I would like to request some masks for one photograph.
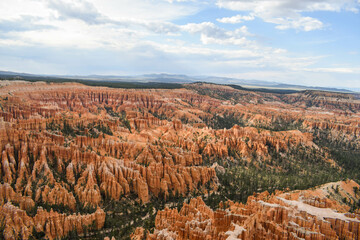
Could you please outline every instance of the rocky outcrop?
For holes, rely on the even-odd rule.
[[[75,198],[72,193],[69,192],[66,188],[62,186],[58,183],[55,183],[55,187],[51,188],[47,185],[46,184],[43,188],[37,189],[35,199],[36,203],[41,201],[50,205],[62,205],[72,210],[73,211],[75,211],[76,207],[76,202]]]
[[[286,95],[282,96],[282,100],[288,103],[299,105],[304,105],[310,107],[324,108],[330,110],[337,110],[339,109],[345,111],[360,111],[360,103],[358,99],[354,95],[350,94],[340,93],[321,91],[304,91],[306,92]]]
[[[342,208],[341,203],[327,198],[325,195],[329,196],[325,189],[334,185],[343,185],[342,191],[352,186],[360,186],[352,181],[349,182],[330,183],[313,190],[297,191],[285,193],[281,192],[271,195],[265,192],[258,195],[249,197],[246,204],[236,203],[229,201],[225,203],[221,203],[218,209],[214,211],[207,207],[201,198],[190,199],[190,203],[184,203],[182,208],[179,213],[176,209],[166,209],[157,213],[155,224],[156,229],[153,234],[149,234],[147,239],[208,239],[218,239],[222,240],[229,239],[358,239],[360,236],[360,215],[350,214],[343,212],[337,212]],[[143,236],[143,229],[137,229],[133,234],[133,240]]]
[[[142,227],[138,227],[131,235],[131,240],[143,240],[145,237],[145,231]]]
[[[196,189],[206,193],[217,190],[218,184],[214,162],[220,159],[234,165],[238,161],[247,161],[259,168],[263,166],[281,172],[281,165],[270,165],[272,156],[276,154],[289,160],[298,147],[307,152],[319,152],[322,160],[336,164],[313,140],[319,130],[329,132],[329,138],[350,142],[355,148],[359,146],[359,129],[358,100],[347,95],[336,95],[317,93],[304,93],[281,95],[267,93],[261,94],[219,85],[197,84],[186,89],[166,90],[116,89],[86,86],[79,84],[51,84],[15,82],[0,88],[0,149],[1,153],[0,168],[0,205],[7,214],[4,219],[9,223],[6,238],[10,239],[20,235],[26,240],[34,230],[45,233],[49,239],[65,236],[72,231],[82,232],[83,226],[90,226],[95,220],[97,229],[102,227],[105,214],[101,209],[105,201],[119,201],[130,196],[136,196],[137,202],[146,203],[154,199],[167,199],[175,195],[187,196]],[[262,238],[272,237],[280,231],[287,231],[291,228],[299,236],[305,236],[302,230],[293,226],[264,223],[274,219],[261,215],[265,222],[251,220],[249,209],[239,215],[228,213],[229,209],[212,212],[198,199],[184,205],[183,211],[166,210],[156,222],[164,229],[152,236],[167,236],[200,239],[204,236],[208,238],[232,236],[237,232],[241,232],[242,236],[252,236],[251,230],[244,231],[239,224],[248,221],[247,226],[262,229],[258,236]],[[339,195],[330,199],[319,197],[304,197],[301,202],[317,208],[332,208],[343,211],[349,210],[333,202],[346,198],[348,202],[354,202],[357,197],[344,194],[339,184]],[[346,224],[334,222],[340,226],[328,232],[331,236],[336,236]],[[285,201],[274,198],[272,204],[286,205]],[[165,220],[175,224],[170,232]],[[254,208],[263,211],[265,207],[258,203]],[[328,223],[316,223],[322,228],[328,228]],[[186,223],[195,216],[198,222]],[[176,229],[177,223],[183,227],[180,232]],[[276,220],[280,216],[275,207]],[[300,220],[292,220],[299,225]],[[79,211],[75,216],[72,211]]]
[[[97,230],[101,229],[104,225],[105,219],[105,213],[102,209],[98,208],[95,213],[84,215],[70,215],[60,214],[51,210],[50,212],[40,209],[39,208],[35,217],[34,216],[35,231],[40,232],[44,232],[48,239],[53,239],[66,236],[71,231],[75,231],[79,234],[83,233],[85,228],[93,228]]]
[[[90,163],[82,174],[82,176],[78,179],[77,184],[76,184],[74,189],[76,194],[81,202],[86,206],[98,206],[101,200],[100,190],[95,178],[94,168]]]
[[[45,233],[46,239],[56,239],[60,237],[64,237],[68,235],[70,231],[75,231],[79,234],[83,233],[85,228],[88,230],[99,230],[104,226],[105,218],[105,213],[102,209],[98,208],[94,213],[85,215],[76,214],[72,215],[67,215],[58,213],[52,210],[48,212],[39,207],[35,216],[36,217],[29,217],[24,210],[22,210],[8,202],[0,207],[0,219],[2,224],[4,224],[3,236],[7,239],[28,239],[34,232],[41,232]]]
[[[28,210],[32,209],[35,205],[35,203],[31,197],[27,196],[23,196],[19,193],[16,193],[13,189],[8,183],[3,183],[5,184],[0,184],[0,197],[1,205],[2,205],[7,202],[11,202],[15,203],[19,205],[20,209],[24,210]]]
[[[4,228],[2,233],[5,239],[27,239],[31,236],[34,225],[34,221],[31,217],[27,216],[26,212],[13,205],[9,202],[0,206],[0,222]]]

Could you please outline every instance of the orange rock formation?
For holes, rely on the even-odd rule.
[[[154,234],[148,234],[146,239],[156,240],[175,239],[179,240],[184,239],[197,240],[224,239],[360,239],[360,215],[345,213],[348,209],[338,202],[327,198],[329,187],[336,185],[341,186],[341,192],[352,195],[354,193],[346,191],[351,187],[360,185],[352,181],[346,182],[330,183],[313,190],[297,191],[285,193],[281,192],[271,195],[265,192],[258,195],[249,197],[246,204],[236,203],[230,201],[220,204],[220,208],[214,211],[207,207],[200,197],[191,199],[189,204],[184,203],[180,213],[175,209],[166,209],[157,213]],[[133,240],[145,235],[142,229],[137,229],[133,234]]]
[[[71,231],[75,230],[81,233],[84,226],[91,226],[95,220],[97,230],[104,225],[105,214],[102,209],[104,199],[120,200],[134,193],[143,204],[154,198],[168,198],[169,194],[185,196],[197,188],[213,191],[217,189],[218,181],[215,170],[204,158],[219,158],[231,161],[237,157],[249,162],[256,154],[257,162],[270,160],[270,149],[285,155],[292,146],[301,146],[308,149],[319,148],[314,144],[312,133],[319,129],[330,129],[330,138],[346,138],[358,148],[359,144],[359,100],[342,95],[300,93],[283,96],[274,94],[262,94],[213,85],[198,85],[212,94],[202,95],[196,92],[197,84],[192,89],[154,90],[116,89],[100,87],[90,87],[75,83],[57,84],[14,82],[0,88],[0,148],[1,152],[0,171],[0,198],[1,216],[6,222],[6,240],[20,235],[26,240],[34,230],[44,232],[49,239],[65,236]],[[185,225],[181,236],[203,236],[200,230],[215,227],[214,235],[226,231],[239,230],[239,225],[232,225],[230,220],[220,220],[226,216],[225,212],[213,213],[198,200],[185,207],[182,213],[171,211],[163,214],[175,217],[193,215],[199,207],[206,213],[198,222]],[[235,126],[228,129],[211,129],[206,121],[215,115],[222,117],[230,116],[243,121],[243,127]],[[259,236],[271,236],[268,232],[288,229],[283,226],[261,224],[255,221],[252,226],[262,228]],[[307,130],[311,133],[305,133],[298,130],[282,129],[287,123]],[[207,222],[214,218],[219,221],[230,221],[224,228]],[[91,214],[75,213],[80,208],[94,209]],[[284,201],[274,199],[274,204],[287,205]],[[317,206],[328,206],[329,202],[319,202]],[[184,217],[183,225],[190,218]],[[224,99],[224,93],[232,97]],[[162,220],[156,220],[160,227]],[[162,234],[155,233],[156,238]],[[64,207],[70,211],[64,212]]]

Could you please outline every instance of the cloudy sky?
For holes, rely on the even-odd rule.
[[[355,88],[360,88],[360,0],[168,0],[0,0],[0,70],[14,71],[43,74],[72,74],[83,75],[96,74],[137,75],[147,73],[162,73],[196,75],[211,75],[273,81],[295,84]]]

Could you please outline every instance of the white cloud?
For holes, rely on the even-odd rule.
[[[69,19],[78,19],[83,21],[89,24],[100,24],[106,22],[108,19],[97,11],[96,7],[92,3],[85,0],[79,0],[75,1],[71,0],[48,0],[48,6],[52,9],[56,11],[59,18]]]
[[[164,0],[170,3],[173,3],[176,2],[174,3],[179,2],[193,2],[197,0]]]
[[[143,21],[145,22],[136,22],[141,26],[142,26],[155,33],[163,34],[163,33],[167,34],[179,32],[180,31],[180,27],[178,25],[168,22],[147,22]]]
[[[217,5],[222,8],[230,9],[236,11],[249,11],[251,16],[259,17],[266,22],[277,24],[277,29],[284,29],[293,28],[298,30],[309,31],[323,28],[323,23],[317,19],[301,15],[305,12],[322,11],[340,11],[342,10],[356,12],[359,10],[359,4],[354,1],[356,0],[344,0],[340,1],[336,0],[262,0],[217,0]],[[239,17],[234,16],[233,18],[225,19],[223,20],[231,23],[236,21]]]
[[[232,10],[243,11],[252,11],[256,13],[265,13],[269,16],[287,16],[292,15],[296,12],[323,11],[337,11],[346,10],[348,11],[354,8],[359,8],[358,4],[353,0],[344,0],[340,1],[336,0],[305,0],[301,1],[295,0],[234,0],[218,0],[217,5],[221,7],[228,8]]]
[[[327,67],[329,68],[309,68],[303,69],[306,71],[315,72],[319,72],[336,73],[360,73],[360,68],[347,68],[331,67],[333,68]]]
[[[40,18],[32,16],[25,16],[23,15],[18,18],[9,20],[0,20],[0,32],[18,32],[34,30],[42,30],[55,28],[52,26],[39,23]]]
[[[80,2],[63,6],[61,0],[53,0],[51,8],[54,13],[47,16],[40,17],[36,21],[50,24],[54,28],[43,31],[36,29],[31,29],[27,31],[12,33],[11,36],[14,41],[0,42],[0,44],[15,44],[21,46],[20,42],[52,48],[72,48],[79,49],[113,51],[115,55],[127,56],[133,59],[132,63],[138,62],[140,68],[142,63],[144,69],[150,69],[151,63],[169,61],[166,65],[171,70],[175,65],[180,69],[182,64],[193,71],[205,71],[209,68],[213,71],[232,71],[239,68],[267,68],[272,67],[294,69],[306,67],[315,61],[309,58],[305,59],[291,57],[287,57],[287,50],[262,46],[255,41],[251,39],[252,35],[246,26],[242,26],[234,30],[226,30],[211,22],[192,23],[178,25],[165,20],[151,20],[114,16],[105,13],[96,5],[90,5],[84,2]],[[182,34],[187,33],[199,37],[200,43],[195,45],[192,41],[166,42],[150,40],[146,37],[161,34]],[[202,67],[195,68],[199,63]],[[76,59],[82,56],[72,56]],[[172,67],[167,65],[174,63]],[[153,61],[147,60],[152,58]]]
[[[7,19],[5,20],[17,19],[24,15],[27,16],[46,17],[50,17],[52,14],[46,5],[43,1],[35,0],[26,0],[28,1],[20,0],[12,0],[10,1],[0,1],[0,19]]]
[[[358,70],[345,64],[335,68],[318,64],[321,59],[314,53],[302,57],[285,49],[265,46],[258,39],[246,26],[219,26],[217,22],[206,21],[194,23],[191,18],[199,9],[200,4],[194,1],[116,0],[14,0],[10,1],[0,1],[0,65],[10,70],[27,71],[32,72],[31,68],[38,72],[83,74],[98,73],[141,73],[161,71],[190,74],[242,74],[250,78],[265,80],[292,79],[297,81],[305,76],[327,76],[331,74],[359,74]],[[323,28],[324,24],[314,17],[305,16],[305,11],[338,11],[343,10],[352,11],[358,7],[345,0],[348,4],[333,0],[322,1],[308,0],[301,1],[281,0],[259,0],[256,5],[253,1],[217,0],[219,6],[238,11],[248,11],[235,16],[216,19],[222,23],[239,23],[260,18],[275,24],[278,29],[294,29],[309,31]]]
[[[227,34],[226,30],[223,29],[215,25],[214,23],[210,22],[203,22],[201,23],[190,23],[183,26],[182,25],[182,30],[186,31],[190,33],[195,34],[199,33],[204,35],[209,36],[216,38],[220,38],[221,39],[226,38]]]
[[[306,31],[310,31],[320,29],[323,27],[323,23],[320,21],[314,18],[308,17],[300,17],[292,19],[290,18],[286,19],[282,18],[270,19],[267,21],[277,24],[276,28],[279,29],[283,30],[291,28]]]
[[[109,18],[114,20],[125,19],[133,19],[149,21],[170,21],[186,16],[196,13],[199,9],[197,5],[181,4],[173,4],[166,1],[148,0],[90,0],[96,7],[98,11]]]
[[[218,18],[217,21],[223,23],[229,23],[233,24],[240,23],[244,21],[249,21],[254,20],[255,17],[252,15],[245,16],[241,15],[237,15],[230,17]]]
[[[181,30],[194,34],[200,34],[201,39],[202,43],[206,44],[235,45],[244,45],[249,44],[252,42],[245,37],[247,36],[251,36],[246,26],[243,26],[233,31],[228,31],[215,25],[214,23],[208,22],[197,23],[199,24],[192,23],[181,26]]]
[[[8,45],[12,43],[15,45],[34,44],[41,44],[45,46],[92,48],[106,47],[109,48],[122,48],[135,45],[143,38],[152,34],[172,34],[180,31],[180,27],[168,21],[178,17],[196,12],[196,7],[179,6],[162,1],[120,0],[99,1],[97,0],[14,0],[6,2],[0,0],[0,37],[8,40],[1,40]],[[7,14],[12,11],[14,14]]]

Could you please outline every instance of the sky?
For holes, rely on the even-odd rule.
[[[137,75],[153,73],[185,74],[192,76],[217,76],[270,81],[301,85],[360,89],[360,0],[168,0],[0,0],[0,70],[42,74],[75,75]]]

